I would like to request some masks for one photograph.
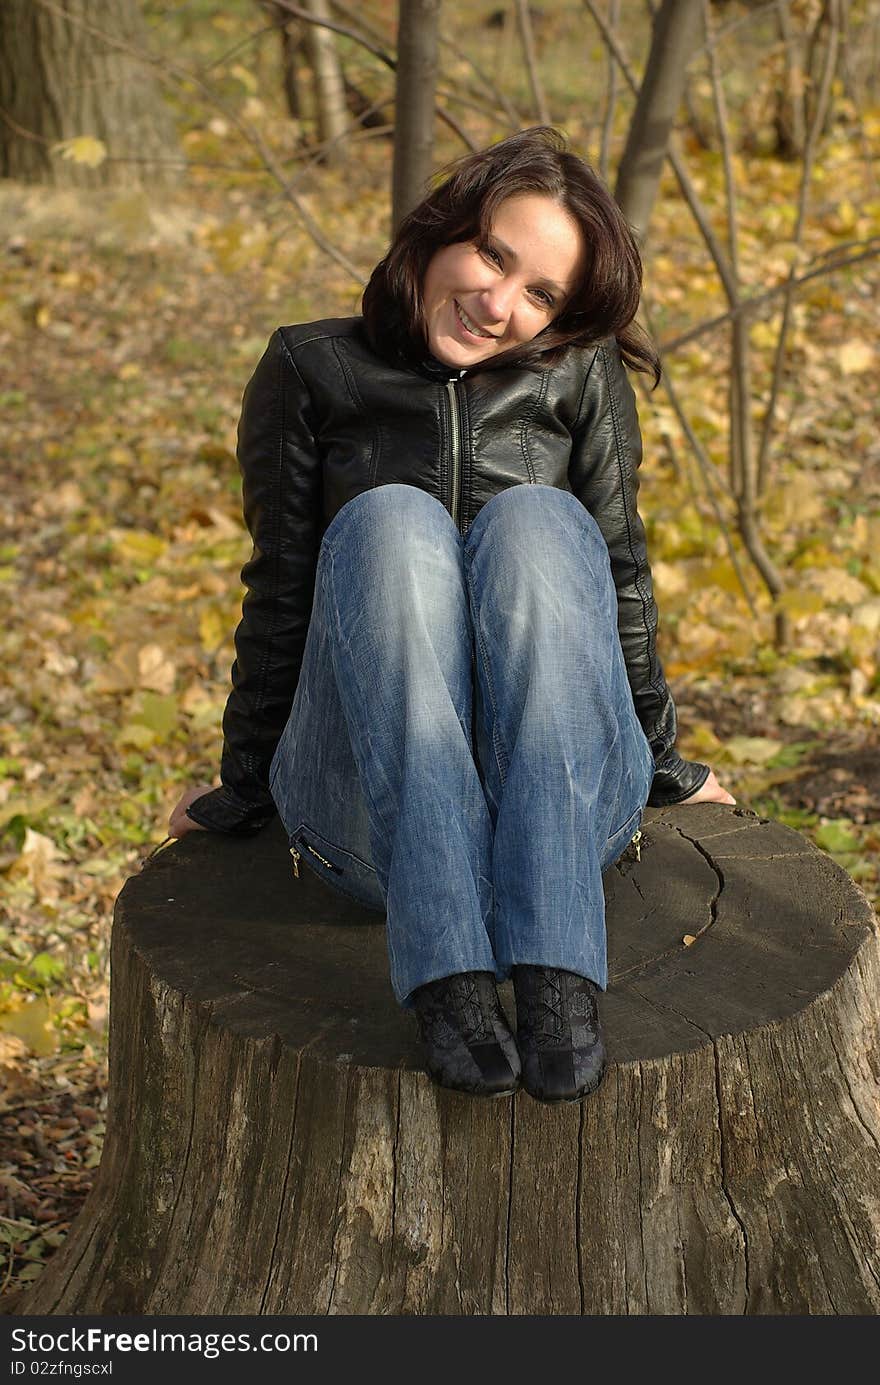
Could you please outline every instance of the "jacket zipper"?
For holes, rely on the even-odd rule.
[[[459,527],[461,490],[461,432],[458,397],[455,380],[451,379],[446,382],[450,411],[451,474],[450,497],[450,513],[457,527]]]

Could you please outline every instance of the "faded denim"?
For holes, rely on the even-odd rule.
[[[391,981],[397,1000],[407,1007],[415,987],[464,970],[489,970],[503,981],[516,963],[558,967],[587,976],[604,990],[607,973],[602,872],[622,853],[638,829],[653,774],[653,755],[635,712],[617,632],[617,603],[607,549],[595,521],[572,493],[543,485],[514,485],[486,502],[463,537],[441,502],[419,488],[391,483],[356,495],[334,516],[321,543],[312,613],[296,697],[270,769],[273,797],[299,859],[335,889],[386,915]]]

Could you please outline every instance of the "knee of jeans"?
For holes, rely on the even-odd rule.
[[[535,536],[545,530],[549,522],[551,537],[558,537],[561,531],[570,530],[572,537],[607,552],[607,547],[599,527],[593,516],[572,492],[544,484],[536,483],[514,485],[495,495],[481,508],[468,533],[468,544],[474,546],[488,526],[506,530],[505,542],[520,540],[529,552]]]
[[[419,487],[401,483],[387,483],[363,491],[346,502],[336,514],[324,534],[324,541],[329,546],[341,531],[355,524],[386,534],[396,545],[406,541],[410,536],[437,528],[455,528],[452,519],[440,500]]]

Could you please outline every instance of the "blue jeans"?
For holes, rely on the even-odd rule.
[[[386,916],[391,981],[398,1003],[409,1007],[414,989],[434,979],[469,970],[489,970],[503,981],[516,963],[558,967],[589,977],[604,990],[607,972],[602,872],[622,853],[638,829],[654,771],[651,751],[635,712],[617,632],[617,604],[607,549],[594,519],[571,493],[541,485],[514,485],[486,502],[463,537],[441,502],[417,487],[389,483],[357,495],[336,514],[322,540],[311,620],[295,700],[271,767],[272,795],[299,858],[331,886]]]

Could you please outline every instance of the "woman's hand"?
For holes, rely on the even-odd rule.
[[[169,820],[169,835],[179,839],[188,832],[195,830],[206,830],[186,815],[186,808],[197,799],[212,790],[212,785],[203,785],[186,790],[172,811]]]
[[[702,786],[690,796],[682,801],[683,804],[693,804],[701,802],[716,802],[729,805],[736,804],[735,798],[720,785],[713,771],[710,770],[709,775]]]

